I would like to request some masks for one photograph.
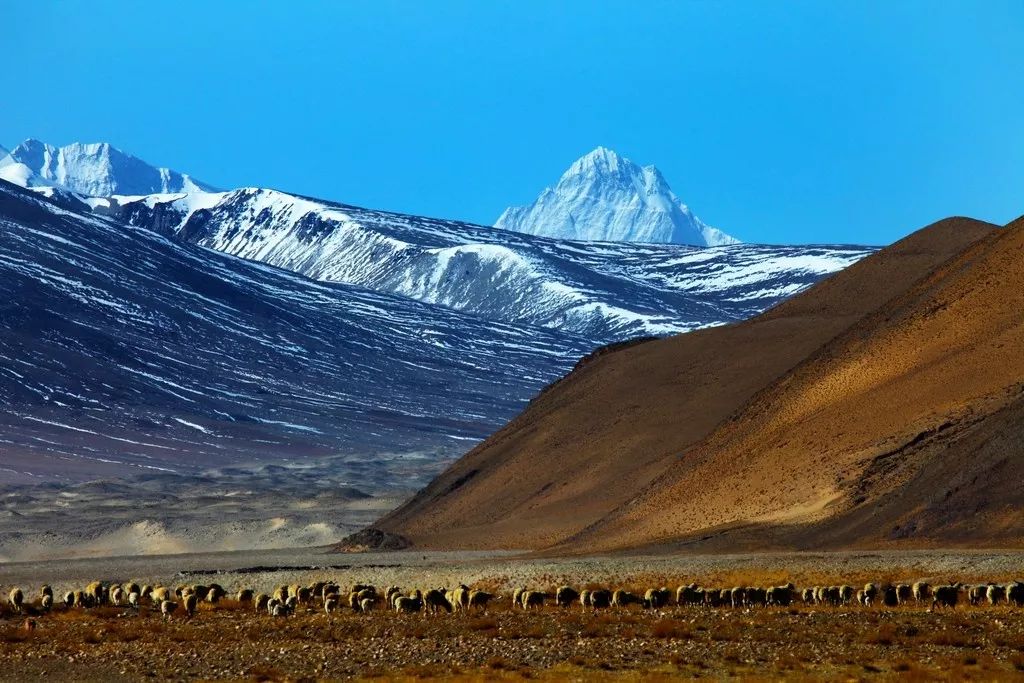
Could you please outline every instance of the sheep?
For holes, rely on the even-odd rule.
[[[422,597],[412,597],[400,596],[395,599],[394,608],[397,613],[411,613],[420,612],[423,606]]]
[[[779,606],[788,606],[791,604],[795,587],[792,583],[781,586],[773,586],[767,590],[766,600],[768,605]]]
[[[44,594],[41,599],[41,607],[43,611],[51,611],[53,604],[53,598],[52,594]]]
[[[391,586],[386,590],[385,595],[385,599],[387,603],[393,607],[393,602],[395,597],[401,595],[402,591],[398,586]]]
[[[745,605],[746,597],[746,589],[740,585],[729,589],[729,604],[734,608],[739,608]]]
[[[642,604],[644,600],[635,594],[624,590],[619,589],[613,592],[611,605],[614,607],[626,607],[632,604]]]
[[[274,599],[281,603],[284,603],[288,596],[288,587],[284,585],[276,587],[272,594],[273,599]]]
[[[718,589],[706,589],[703,594],[705,605],[709,607],[719,607],[721,606],[731,599],[726,592]]]
[[[1006,598],[1006,587],[993,584],[988,587],[987,593],[986,597],[990,605],[995,605]]]
[[[149,585],[144,585],[140,592],[140,597],[145,598],[149,598],[153,595],[154,587]]]
[[[287,605],[275,601],[270,609],[270,616],[275,617],[287,617],[291,610]],[[288,600],[291,599],[295,596],[289,596]]]
[[[104,591],[102,582],[97,581],[93,581],[86,586],[85,593],[91,597],[91,603],[98,605],[102,604]]]
[[[129,607],[138,610],[140,606],[140,592],[130,592],[128,596],[127,600]]]
[[[568,607],[579,598],[579,592],[569,586],[561,586],[556,590],[555,597],[556,606],[564,607]]]
[[[587,589],[580,590],[579,601],[581,605],[584,609],[590,606],[591,595],[591,591]]]
[[[703,603],[703,591],[694,584],[685,586],[681,586],[677,589],[676,596],[677,605],[695,605]]]
[[[254,592],[252,589],[244,588],[238,591],[236,598],[237,602],[242,603],[247,603],[252,601],[254,597]]]
[[[368,613],[373,610],[377,602],[376,598],[363,598],[360,602],[360,611],[363,613]]]
[[[512,594],[512,608],[521,607],[522,594],[526,592],[526,588],[522,587],[517,587]]]
[[[184,605],[187,616],[191,617],[195,615],[198,602],[198,593],[188,593],[184,599]]]
[[[221,599],[227,596],[227,592],[221,585],[214,583],[209,586],[205,596],[205,601],[215,605]],[[200,599],[204,599],[201,596]]]
[[[19,613],[23,612],[24,595],[21,589],[17,587],[13,587],[8,594],[8,602],[15,611]]]
[[[300,603],[305,603],[309,602],[312,595],[311,591],[305,587],[300,587],[297,593],[296,597]]]
[[[883,600],[884,605],[888,607],[894,607],[899,604],[898,593],[896,586],[888,584],[882,588]]]
[[[767,590],[760,587],[755,587],[747,589],[747,603],[752,606],[756,605],[765,606],[767,603]]]
[[[854,599],[855,591],[853,587],[848,585],[844,585],[839,588],[840,595],[840,599],[843,605],[848,605]]]
[[[967,587],[967,591],[969,603],[973,606],[977,605],[983,600],[984,600],[987,593],[988,586],[986,583],[981,585],[975,585]]]
[[[611,606],[611,602],[612,594],[610,590],[604,589],[600,589],[590,592],[590,606],[597,609],[607,608]]]
[[[40,598],[44,597],[48,595],[52,598],[54,594],[53,595],[53,590],[51,586],[47,584],[43,584],[40,589]]]
[[[858,589],[855,594],[855,600],[858,605],[868,605],[867,600],[863,589]]]
[[[465,610],[468,607],[469,589],[463,585],[459,586],[446,593],[446,597],[450,596],[449,601],[455,611]]]
[[[73,604],[81,608],[88,607],[89,597],[84,591],[79,590],[73,592]]]
[[[72,591],[67,591],[64,596],[64,603],[66,608],[70,608],[74,607],[75,603],[75,593]]]
[[[160,602],[160,607],[162,618],[165,620],[169,620],[174,612],[178,607],[178,603],[166,599]]]
[[[925,601],[931,596],[931,587],[927,582],[919,581],[912,584],[912,593],[915,600],[920,603]]]
[[[801,597],[802,601],[806,604],[813,604],[814,600],[814,592],[813,588],[804,588],[801,593]]]
[[[474,590],[470,592],[468,599],[468,607],[474,607],[482,611],[486,610],[489,601],[495,597],[494,595],[488,592],[480,590]]]
[[[1008,584],[1005,591],[1007,601],[1017,606],[1024,604],[1024,583],[1015,581]]]
[[[895,588],[899,604],[903,605],[909,603],[913,597],[913,592],[912,588],[909,584],[901,583],[895,586]]]
[[[115,606],[120,606],[122,601],[125,597],[122,588],[119,586],[115,586],[110,592],[110,599],[111,603]]]
[[[338,598],[333,595],[329,595],[324,598],[324,606],[325,612],[329,617],[333,611],[337,610],[339,606],[339,602]]]
[[[548,597],[545,592],[527,590],[521,597],[522,605],[524,609],[529,609],[532,607],[542,608],[547,597]]]
[[[958,584],[949,585],[936,586],[932,592],[933,597],[932,608],[940,606],[955,608],[959,599],[960,585]]]
[[[161,604],[162,602],[170,599],[171,592],[168,587],[160,586],[152,589],[150,596],[154,604]]]
[[[330,595],[340,596],[341,591],[339,585],[332,582],[328,582],[322,587],[320,591],[321,597],[325,599]]]
[[[296,595],[291,595],[285,601],[284,605],[289,612],[294,612],[298,605],[298,599]]]
[[[259,612],[268,608],[268,605],[272,598],[268,594],[260,593],[254,597],[253,604],[255,611]]]
[[[142,590],[137,582],[130,582],[121,586],[126,596],[134,592],[139,593],[141,597]]]
[[[644,606],[653,609],[659,609],[667,605],[671,598],[671,593],[668,588],[655,588],[646,590],[643,601]]]
[[[437,613],[440,609],[450,613],[453,609],[452,604],[441,589],[432,589],[426,591],[423,596],[424,603],[426,610],[432,613]],[[360,603],[364,602],[361,599]]]
[[[870,606],[874,602],[878,595],[879,589],[874,583],[868,583],[864,585],[863,594],[863,604],[866,606]]]

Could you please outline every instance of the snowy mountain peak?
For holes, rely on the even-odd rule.
[[[713,246],[737,243],[736,239],[704,223],[674,194],[661,172],[653,165],[642,167],[608,148],[600,146],[575,161],[561,177],[555,188],[546,188],[532,205],[507,208],[494,227],[548,237],[588,241],[613,241],[684,244],[698,246]]]
[[[139,195],[158,193],[210,191],[213,187],[170,169],[155,167],[106,143],[74,143],[58,148],[30,137],[0,159],[0,173],[4,173],[5,178],[26,186],[56,186],[88,196]]]

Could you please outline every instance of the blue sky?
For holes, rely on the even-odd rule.
[[[153,163],[183,170],[220,187],[268,186],[371,207],[491,223],[508,203],[528,203],[578,156],[601,144],[643,164],[656,163],[680,197],[704,220],[748,241],[887,243],[941,216],[962,214],[1002,223],[1024,214],[1024,3],[1016,2],[534,2],[375,2],[177,3],[32,2],[2,3],[5,67],[0,73],[0,143],[9,147],[29,136],[51,142],[108,141]]]

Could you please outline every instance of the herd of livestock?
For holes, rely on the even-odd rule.
[[[895,607],[910,604],[954,609],[959,603],[1024,606],[1024,583],[962,585],[958,583],[933,586],[925,582],[890,584],[868,583],[859,589],[849,585],[815,586],[799,590],[792,584],[768,587],[705,588],[695,584],[684,585],[673,591],[667,588],[651,588],[642,593],[601,588],[577,590],[567,585],[552,591],[518,588],[511,593],[511,607],[529,610],[551,604],[563,608],[575,606],[594,610],[638,606],[648,609],[661,609],[672,605],[717,608],[787,607],[799,602],[809,605],[844,606],[854,605]],[[405,592],[395,585],[383,590],[365,583],[345,588],[331,581],[319,581],[306,585],[281,585],[268,594],[242,588],[232,596],[238,603],[274,617],[285,617],[300,609],[322,608],[328,616],[344,607],[361,614],[384,607],[399,613],[425,613],[482,611],[503,597],[463,585],[453,589],[440,588]],[[67,591],[58,604],[50,585],[42,585],[35,598],[30,598],[18,587],[7,590],[7,604],[16,613],[42,614],[59,607],[66,609],[112,606],[138,610],[145,608],[158,609],[165,620],[181,610],[189,617],[196,615],[200,603],[216,604],[230,595],[220,584],[168,586],[93,581],[82,590]]]

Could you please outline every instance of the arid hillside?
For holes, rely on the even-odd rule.
[[[891,543],[1011,547],[1024,543],[1024,225],[1022,220],[989,235],[843,333],[756,397],[694,449],[689,450],[640,496],[569,542],[575,549],[616,548],[667,542],[725,539],[734,546],[739,539],[758,546],[845,547]]]
[[[813,421],[825,406],[844,416],[848,403],[878,400],[867,377],[896,378],[923,363],[929,368],[944,361],[937,335],[954,345],[991,328],[959,318],[952,330],[930,325],[916,333],[936,345],[934,352],[918,357],[919,336],[900,337],[904,325],[888,311],[902,311],[911,323],[937,283],[952,277],[1002,244],[995,226],[959,217],[936,223],[867,258],[754,319],[738,324],[610,349],[582,361],[573,372],[537,397],[522,414],[447,470],[418,495],[374,526],[406,537],[418,546],[441,548],[543,548],[573,540],[564,550],[626,547],[692,536],[711,526],[802,521],[827,516],[843,495],[851,500],[863,494],[851,488],[875,456],[904,444],[933,423],[912,410],[902,414],[882,409],[877,427],[846,425],[853,448],[869,448],[852,456],[837,432],[824,423],[805,437],[787,431]],[[985,397],[1001,381],[979,381],[969,387],[950,386],[933,408],[960,406],[957,396]],[[883,371],[871,362],[892,343],[904,344]],[[877,326],[885,327],[887,341],[870,339]],[[817,470],[805,481],[798,479],[806,466]],[[835,358],[836,375],[822,364]],[[989,285],[1002,284],[993,271]],[[841,360],[855,350],[857,360]],[[946,315],[957,317],[960,306]]]

